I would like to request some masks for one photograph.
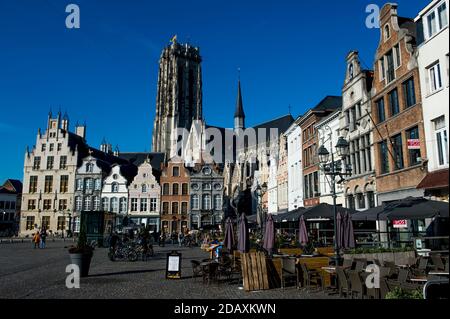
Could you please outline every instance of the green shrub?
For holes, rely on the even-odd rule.
[[[388,293],[387,292],[385,299],[424,299],[423,293],[420,289],[414,290],[406,290],[399,288],[401,287],[397,287]]]

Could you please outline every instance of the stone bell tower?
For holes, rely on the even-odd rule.
[[[169,156],[173,155],[173,151],[179,138],[177,135],[177,128],[185,128],[189,133],[193,120],[202,119],[202,82],[201,59],[200,52],[198,47],[193,47],[188,44],[183,44],[177,43],[176,35],[169,46],[164,49],[160,57],[156,106],[156,114],[154,122],[152,141],[152,152],[164,152]]]

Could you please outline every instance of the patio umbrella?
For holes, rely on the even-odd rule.
[[[224,244],[228,251],[232,251],[234,247],[235,242],[234,239],[234,234],[233,223],[230,217],[228,217],[226,223],[225,227],[225,231]]]
[[[304,211],[301,216],[303,216],[306,220],[310,219],[323,218],[333,219],[334,217],[334,206],[326,203],[322,203]],[[356,213],[356,211],[352,209],[346,208],[340,207],[342,206],[337,206],[337,212],[340,213],[344,213],[348,212],[348,213],[352,214]]]
[[[249,239],[248,226],[247,218],[243,212],[239,219],[239,230],[238,245],[238,249],[241,253],[245,253],[249,252],[250,248],[250,243]]]
[[[380,215],[380,219],[397,220],[412,220],[439,217],[449,218],[449,203],[429,200],[422,198],[409,197],[388,203],[383,211]]]
[[[299,220],[299,240],[300,244],[304,245],[308,243],[309,239],[308,238],[307,230],[305,221],[302,215]]]
[[[355,248],[355,242],[353,226],[352,217],[352,216],[348,213],[344,215],[343,222],[343,243],[342,241],[343,246],[342,246],[344,249]]]
[[[268,214],[266,221],[264,238],[263,247],[264,249],[270,253],[271,253],[274,247],[275,241],[275,235],[274,220],[272,214]]]
[[[372,208],[363,211],[359,211],[352,215],[352,220],[359,221],[378,221],[380,217],[380,214],[384,211],[385,207],[385,205],[384,205]]]

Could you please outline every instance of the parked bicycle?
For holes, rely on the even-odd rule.
[[[127,260],[133,262],[137,261],[138,259],[138,254],[134,248],[131,246],[133,245],[120,243],[115,247],[110,247],[108,255],[111,261],[122,260]]]

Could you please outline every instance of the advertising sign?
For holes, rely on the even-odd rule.
[[[420,140],[418,139],[408,139],[407,143],[408,147],[408,150],[420,150]]]
[[[407,222],[407,220],[394,220],[393,223],[393,228],[406,228],[408,227]]]
[[[166,279],[181,279],[181,254],[176,251],[172,251],[172,252],[167,254],[166,267]]]

